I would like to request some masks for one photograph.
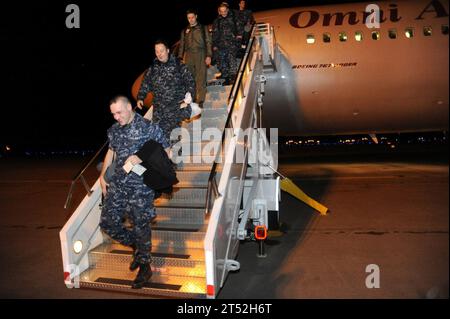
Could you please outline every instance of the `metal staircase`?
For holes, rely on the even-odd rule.
[[[193,163],[183,163],[177,171],[178,182],[171,197],[163,195],[155,201],[157,217],[152,226],[152,267],[153,275],[150,282],[138,291],[131,289],[131,284],[137,273],[127,270],[132,259],[132,249],[109,240],[88,252],[89,269],[82,273],[80,277],[80,287],[126,291],[134,293],[173,297],[192,298],[206,298],[206,281],[205,260],[203,244],[208,222],[208,217],[205,213],[205,200],[212,161],[199,160],[195,164],[195,158],[202,155],[202,147],[196,147],[194,141],[186,141],[181,139],[182,151],[189,154]],[[201,118],[182,125],[189,133],[193,137],[195,130],[201,130],[207,127],[216,127],[222,131],[227,117],[227,101],[232,86],[209,86]],[[215,159],[216,154],[208,154]],[[200,143],[204,146],[206,142]]]
[[[155,200],[157,217],[152,223],[152,264],[153,277],[142,289],[131,289],[131,284],[138,273],[129,271],[129,265],[132,259],[132,250],[113,241],[101,231],[98,225],[101,211],[101,193],[98,179],[60,232],[64,269],[65,284],[70,288],[74,287],[102,289],[157,296],[185,298],[215,298],[226,279],[228,272],[239,269],[239,263],[235,260],[239,243],[238,228],[240,237],[245,236],[247,220],[239,220],[239,215],[251,216],[252,201],[259,200],[259,212],[269,209],[260,198],[266,197],[268,202],[278,206],[278,180],[273,178],[257,163],[251,164],[249,160],[250,146],[259,148],[261,135],[256,129],[260,122],[263,88],[262,74],[264,65],[262,57],[263,41],[259,33],[254,32],[241,63],[234,86],[222,86],[213,81],[208,87],[201,118],[183,124],[180,142],[176,144],[174,161],[182,160],[177,169],[178,182],[171,196],[163,196]],[[244,151],[242,161],[235,161],[241,147]],[[243,130],[250,129],[251,136],[244,136]],[[244,204],[246,211],[240,209]]]

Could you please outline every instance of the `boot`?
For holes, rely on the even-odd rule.
[[[139,266],[140,265],[136,258],[137,258],[137,249],[135,245],[130,246],[133,248],[133,258],[132,262],[131,262],[129,267],[130,271],[135,271]]]
[[[145,263],[147,264],[140,264],[140,269],[131,287],[134,289],[141,289],[148,281],[151,278],[152,274],[150,263]]]

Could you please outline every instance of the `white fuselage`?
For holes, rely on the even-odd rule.
[[[449,46],[448,33],[442,32],[442,28],[448,25],[448,1],[419,0],[415,1],[397,1],[375,2],[383,12],[381,18],[386,20],[376,29],[368,28],[364,23],[364,12],[369,2],[326,6],[291,8],[255,13],[256,22],[267,22],[273,26],[277,45],[276,72],[268,72],[264,107],[263,120],[266,127],[278,127],[280,135],[304,135],[347,134],[448,130],[449,102]],[[345,32],[348,39],[344,42],[339,40],[339,32]],[[407,37],[405,33],[406,28],[413,28],[413,37]],[[396,40],[388,36],[389,30],[396,30]],[[307,35],[314,36],[315,43],[307,44]],[[424,36],[424,27],[431,28],[431,36]],[[372,31],[379,31],[379,40],[372,39]],[[330,42],[323,42],[324,33],[330,34]],[[356,41],[355,32],[362,34],[362,41]],[[344,19],[339,19],[336,13],[342,13]]]

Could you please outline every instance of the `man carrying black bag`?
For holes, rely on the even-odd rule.
[[[129,269],[133,271],[139,268],[139,272],[132,284],[132,288],[138,289],[143,287],[148,281],[152,275],[151,265],[151,231],[150,222],[155,213],[153,203],[155,191],[144,183],[141,173],[136,171],[137,164],[143,162],[135,154],[150,140],[164,147],[168,150],[169,144],[162,129],[157,125],[152,123],[133,111],[130,101],[125,96],[119,96],[110,101],[110,111],[117,123],[112,126],[108,130],[109,147],[104,160],[104,165],[100,174],[100,182],[104,198],[100,220],[100,228],[113,239],[126,246],[133,247],[133,259]],[[109,180],[105,180],[106,169],[112,164],[116,166]],[[124,222],[125,215],[130,220],[132,228],[125,227]]]
[[[143,146],[135,155],[142,160],[141,165],[146,168],[146,170],[143,175],[143,180],[145,184],[156,192],[155,199],[162,193],[166,193],[168,194],[172,193],[172,186],[178,182],[173,166],[172,162],[167,155],[161,144],[152,140],[148,140]]]

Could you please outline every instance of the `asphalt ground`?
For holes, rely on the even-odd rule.
[[[448,298],[449,248],[449,183],[448,153],[419,152],[400,155],[384,154],[328,154],[322,151],[319,156],[295,154],[280,159],[279,171],[289,177],[304,191],[330,209],[328,216],[322,216],[287,193],[282,193],[280,207],[280,229],[270,233],[266,246],[267,258],[258,258],[256,242],[245,242],[240,245],[238,257],[241,267],[238,272],[230,273],[217,298],[237,299],[263,298]],[[71,179],[87,159],[83,158],[0,158],[0,298],[142,298],[138,296],[105,291],[73,289],[67,289],[64,284],[59,232],[72,211],[63,209]],[[379,288],[367,288],[366,279],[373,274],[373,268],[367,270],[367,265],[377,265]],[[75,187],[72,208],[85,196],[81,183]],[[87,179],[91,184],[98,175],[94,168],[87,172]]]

